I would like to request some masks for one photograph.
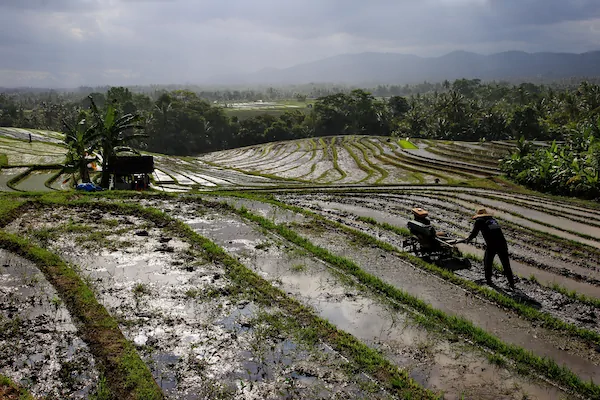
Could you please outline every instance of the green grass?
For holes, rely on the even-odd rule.
[[[2,228],[12,221],[17,218],[20,214],[19,208],[26,200],[15,194],[4,194],[0,201],[0,228]]]
[[[35,398],[30,394],[28,390],[16,384],[8,377],[0,374],[0,394],[6,396],[1,398],[11,398],[8,396],[13,396],[12,398],[17,398],[20,400],[35,400]]]
[[[388,177],[389,173],[386,169],[382,168],[374,163],[370,161],[367,153],[367,149],[372,150],[370,147],[366,145],[361,142],[356,141],[353,146],[360,150],[366,163],[368,164],[370,168],[377,171],[381,176],[373,184],[378,184],[384,181]],[[373,152],[375,159],[377,155]]]
[[[239,120],[243,120],[263,115],[270,115],[278,117],[284,114],[288,109],[284,108],[258,109],[246,109],[228,108],[224,109],[226,115],[230,117],[238,117]]]
[[[306,265],[302,264],[295,264],[291,267],[291,271],[294,272],[298,273],[306,271],[307,269]]]
[[[79,321],[79,333],[100,365],[112,392],[117,398],[130,399],[162,399],[163,395],[146,364],[139,358],[132,344],[125,339],[120,330],[117,322],[97,300],[93,292],[89,287],[78,275],[76,271],[69,266],[58,256],[44,249],[31,244],[29,240],[0,230],[0,247],[31,261],[36,265],[57,291],[60,297],[72,316]],[[30,203],[23,203],[21,210],[33,205]],[[8,218],[3,214],[3,220]]]
[[[418,149],[418,147],[409,141],[404,139],[399,139],[397,142],[401,148],[406,149]]]
[[[0,167],[3,167],[8,166],[8,156],[6,154],[2,153],[0,153]]]
[[[369,374],[382,384],[388,391],[401,398],[424,399],[436,399],[436,395],[420,386],[411,379],[407,371],[397,368],[378,352],[370,348],[352,336],[315,315],[312,310],[293,299],[229,255],[218,245],[193,231],[189,226],[156,209],[142,207],[137,204],[126,204],[116,202],[122,198],[143,198],[145,194],[122,193],[85,194],[66,200],[70,197],[56,193],[37,197],[37,202],[46,206],[67,205],[99,209],[105,212],[114,212],[141,217],[162,227],[166,231],[185,239],[195,248],[201,251],[209,261],[223,265],[227,275],[233,283],[247,291],[252,290],[253,299],[267,305],[276,304],[294,318],[305,331],[328,344],[351,360],[357,370]],[[141,376],[141,371],[132,364],[129,376],[133,382]],[[133,353],[124,353],[119,363],[127,365],[134,360]],[[148,194],[154,198],[175,199],[175,196],[164,194]],[[110,203],[96,201],[98,197],[116,200]],[[129,379],[123,379],[127,383]]]
[[[292,112],[297,110],[306,113],[309,111],[308,102],[300,102],[296,100],[288,100],[284,101],[279,101],[273,106],[267,106],[263,107],[257,106],[253,108],[237,108],[231,107],[223,108],[226,114],[231,117],[235,116],[242,120],[263,115],[270,115],[278,117],[282,115],[286,112]]]
[[[248,220],[256,223],[263,228],[277,233],[289,241],[303,248],[315,256],[335,267],[353,276],[361,283],[375,292],[406,305],[425,316],[433,323],[439,323],[456,333],[462,335],[477,344],[511,359],[516,363],[532,370],[583,395],[595,397],[600,396],[600,387],[592,382],[585,382],[567,368],[559,366],[554,360],[540,357],[518,346],[507,344],[461,317],[450,316],[419,299],[367,273],[356,264],[347,258],[335,255],[323,248],[315,245],[286,226],[276,224],[260,216],[253,214],[247,210],[231,208],[236,212]],[[391,246],[378,243],[382,247],[387,247],[390,252],[395,250]],[[369,242],[375,242],[375,239],[368,237]],[[410,260],[416,262],[422,259]]]

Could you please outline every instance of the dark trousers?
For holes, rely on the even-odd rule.
[[[484,268],[486,281],[491,284],[492,280],[493,262],[496,255],[498,255],[502,265],[504,274],[506,277],[510,285],[513,286],[514,284],[514,279],[510,264],[509,258],[508,251],[507,247],[501,246],[503,247],[487,246],[484,257]]]

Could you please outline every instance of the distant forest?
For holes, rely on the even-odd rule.
[[[0,94],[0,125],[61,131],[65,128],[63,123],[76,124],[90,112],[89,93],[101,110],[112,103],[120,114],[138,114],[148,137],[136,145],[145,150],[177,155],[194,155],[207,152],[274,141],[319,136],[356,134],[373,135],[392,135],[423,138],[472,141],[481,140],[528,139],[564,141],[580,125],[597,121],[600,110],[600,85],[587,81],[576,83],[570,80],[557,82],[549,86],[526,83],[515,85],[496,82],[484,83],[479,80],[460,79],[453,82],[428,83],[412,86],[378,86],[369,90],[323,85],[313,85],[263,89],[194,91],[185,89],[109,87],[103,92],[86,87],[73,92],[17,90]],[[285,111],[278,115],[258,115],[245,119],[228,115],[222,104],[256,100],[275,101],[293,99],[307,102],[308,108]]]

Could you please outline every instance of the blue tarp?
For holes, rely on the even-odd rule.
[[[102,191],[103,189],[99,186],[96,185],[92,183],[81,183],[83,184],[78,184],[76,187],[77,190],[82,190],[87,192]]]

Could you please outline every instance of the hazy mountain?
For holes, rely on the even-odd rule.
[[[440,57],[429,58],[393,53],[374,53],[346,54],[332,57],[283,69],[268,68],[249,75],[212,77],[211,81],[215,83],[264,84],[297,84],[315,82],[322,82],[356,84],[375,84],[382,83],[411,84],[425,81],[436,82],[461,78],[479,78],[485,80],[509,80],[534,78],[555,79],[571,77],[600,76],[600,51],[579,54],[563,53],[530,53],[514,51],[485,55],[461,51],[456,51]]]

